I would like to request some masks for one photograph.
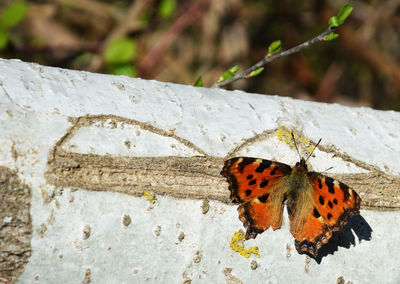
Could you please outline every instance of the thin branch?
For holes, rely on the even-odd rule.
[[[266,56],[260,61],[254,65],[242,72],[229,79],[212,85],[213,88],[219,88],[227,85],[238,80],[243,79],[249,78],[249,74],[254,71],[261,67],[262,67],[271,62],[282,57],[290,55],[298,52],[305,48],[306,48],[313,44],[324,40],[325,36],[333,32],[336,29],[333,27],[329,27],[323,32],[319,35],[303,43],[285,51],[280,52],[275,54],[271,56]]]

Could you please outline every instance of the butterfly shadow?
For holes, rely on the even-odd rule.
[[[349,249],[351,245],[356,245],[356,240],[354,234],[355,234],[360,242],[363,240],[369,241],[371,238],[372,229],[365,219],[360,215],[355,215],[347,219],[347,224],[343,226],[342,230],[333,233],[331,239],[324,245],[320,248],[316,257],[313,256],[307,253],[303,253],[308,255],[312,258],[319,264],[321,263],[322,259],[330,254],[334,254],[335,251],[338,251],[338,247],[344,247]]]

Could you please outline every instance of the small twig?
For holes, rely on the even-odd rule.
[[[238,80],[248,78],[250,73],[267,64],[268,63],[285,56],[287,56],[300,51],[303,49],[308,47],[313,44],[318,42],[323,41],[325,36],[331,33],[335,30],[335,27],[329,27],[323,32],[319,35],[299,45],[285,51],[275,54],[271,56],[266,56],[260,61],[254,65],[242,72],[229,79],[212,85],[213,88],[219,88],[227,85]]]

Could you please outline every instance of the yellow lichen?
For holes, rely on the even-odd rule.
[[[292,132],[297,144],[297,145],[299,149],[304,149],[309,153],[310,153],[314,150],[315,146],[316,145],[313,145],[311,140],[296,133],[295,132],[284,127],[280,127],[282,128],[279,128],[276,134],[278,140],[282,141],[289,145],[289,146],[294,148],[295,146],[292,137]]]
[[[260,256],[258,247],[256,246],[249,247],[248,249],[245,249],[244,240],[245,242],[245,237],[244,233],[240,231],[236,231],[231,239],[230,244],[231,248],[235,251],[240,253],[244,257],[248,258],[253,254],[259,258]]]
[[[154,193],[146,192],[148,191],[144,192],[145,199],[149,201],[152,204],[154,204],[156,201],[157,200],[155,195]]]

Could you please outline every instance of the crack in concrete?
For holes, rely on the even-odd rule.
[[[0,84],[0,85],[3,90],[5,95],[13,105],[17,106],[17,107],[25,110],[22,106],[16,103],[9,94],[3,84]]]

